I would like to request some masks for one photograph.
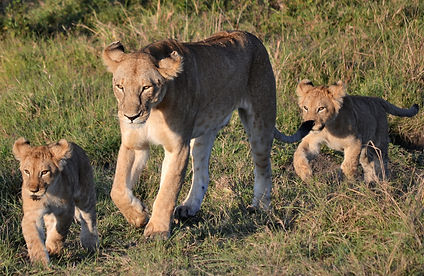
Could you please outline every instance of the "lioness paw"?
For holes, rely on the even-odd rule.
[[[151,222],[149,222],[146,227],[144,232],[144,236],[149,239],[154,239],[165,240],[169,238],[170,236],[169,225],[159,224],[155,224]]]
[[[187,219],[187,218],[195,216],[196,213],[198,213],[189,206],[184,205],[180,205],[176,207],[174,213],[174,217],[177,219]]]
[[[130,211],[125,213],[123,213],[125,217],[128,222],[136,227],[140,227],[145,226],[149,218],[147,212],[141,211],[137,209],[130,209]]]

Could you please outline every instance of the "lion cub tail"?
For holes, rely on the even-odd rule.
[[[410,117],[414,116],[418,113],[419,109],[419,108],[418,104],[414,104],[412,107],[408,108],[400,108],[386,101],[381,99],[382,100],[381,102],[386,112],[393,115],[403,117]]]
[[[279,131],[275,128],[274,129],[274,138],[282,142],[291,143],[293,143],[299,141],[309,133],[312,128],[314,124],[314,121],[310,120],[311,121],[307,121],[303,122],[299,128],[296,133],[290,136],[287,136]]]

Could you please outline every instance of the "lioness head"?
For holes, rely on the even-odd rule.
[[[337,82],[337,84],[329,86],[314,86],[310,80],[304,79],[298,85],[296,91],[298,98],[298,103],[303,112],[302,115],[304,121],[312,120],[314,123],[313,131],[319,131],[323,129],[326,123],[335,118],[343,104],[343,97],[346,95],[344,86],[342,81]]]
[[[104,49],[103,54],[103,60],[109,71],[113,73],[113,90],[118,102],[118,117],[123,122],[131,124],[142,124],[148,119],[151,109],[160,103],[165,95],[166,91],[166,82],[174,78],[182,71],[183,59],[178,52],[174,51],[167,57],[159,60],[147,53],[141,52],[125,53],[123,45],[119,41],[111,44]]]
[[[67,141],[63,139],[56,143],[51,144],[47,146],[42,146],[32,147],[29,142],[24,138],[20,138],[13,144],[13,153],[15,157],[20,163],[20,168],[23,180],[22,188],[22,192],[27,194],[34,200],[39,200],[47,191],[49,187],[55,184],[56,176],[62,171],[65,164],[65,159],[70,157],[71,151],[70,145]]]

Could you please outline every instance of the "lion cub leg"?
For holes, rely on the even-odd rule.
[[[43,217],[47,232],[46,247],[49,254],[59,254],[63,247],[63,237],[57,232],[56,227],[57,221],[55,215],[52,213],[48,214],[47,214]]]
[[[200,209],[201,204],[208,187],[209,181],[209,161],[213,145],[217,132],[214,131],[191,140],[191,145],[190,143],[191,151],[192,165],[193,175],[192,184],[188,195],[181,205],[176,208],[174,214],[178,218],[186,218],[195,215]]]
[[[370,149],[366,146],[361,149],[360,158],[360,163],[363,169],[364,173],[364,180],[367,184],[368,183],[378,180],[378,178],[375,173],[374,166],[369,160],[368,152],[369,154]]]
[[[118,156],[116,171],[111,193],[111,197],[113,201],[129,223],[137,227],[143,226],[147,223],[148,217],[147,210],[143,205],[139,199],[135,197],[132,191],[134,185],[139,179],[142,169],[144,168],[149,156],[149,149],[136,150],[130,149],[123,145],[121,145]]]
[[[65,240],[70,226],[72,222],[73,217],[73,213],[68,209],[66,211],[60,212],[60,215],[52,213],[44,216],[44,221],[46,226],[47,232],[46,243],[46,247],[49,253],[54,255],[60,253],[63,247],[63,243]]]
[[[315,138],[313,135],[310,134],[304,137],[302,141],[295,152],[293,162],[294,167],[297,174],[303,181],[309,180],[312,176],[312,169],[308,161],[312,159],[320,152],[321,140]]]
[[[356,177],[359,160],[360,155],[362,146],[361,142],[359,140],[352,142],[349,146],[344,149],[344,160],[341,165],[341,169],[343,173],[347,178],[348,179],[352,180]]]
[[[80,222],[81,226],[80,238],[82,246],[86,249],[93,251],[95,250],[98,244],[98,235],[96,223],[96,217],[95,206],[91,206],[84,209],[76,207],[75,210],[75,218]]]
[[[22,230],[25,241],[27,246],[28,252],[31,262],[40,262],[47,267],[49,261],[49,257],[48,252],[44,244],[45,237],[44,228],[44,223],[42,219],[42,214],[31,212],[32,211],[25,212],[24,209],[24,214],[22,222]]]

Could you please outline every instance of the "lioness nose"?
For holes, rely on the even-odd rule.
[[[126,117],[132,122],[134,121],[132,120],[134,120],[140,116],[141,112],[139,113],[134,116],[123,115]]]

